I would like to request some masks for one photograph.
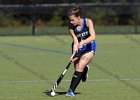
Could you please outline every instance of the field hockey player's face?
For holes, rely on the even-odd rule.
[[[79,25],[80,21],[80,16],[76,17],[75,15],[70,15],[72,16],[69,16],[70,23],[75,26]]]

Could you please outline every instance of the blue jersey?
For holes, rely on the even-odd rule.
[[[89,37],[90,36],[89,29],[86,24],[86,19],[84,17],[82,20],[82,25],[81,30],[78,30],[76,26],[72,26],[74,33],[76,36],[79,42],[82,40],[83,40]]]
[[[81,30],[78,30],[76,26],[72,26],[72,28],[74,32],[74,33],[76,36],[79,42],[82,40],[84,40],[88,38],[90,36],[89,29],[86,24],[86,20],[84,17],[82,20],[82,25]],[[86,44],[83,45],[83,46],[78,52],[77,56],[79,56],[84,53],[87,52],[93,52],[95,54],[96,49],[96,45],[95,41],[91,41],[90,43]],[[72,44],[72,51],[73,49],[73,42]]]

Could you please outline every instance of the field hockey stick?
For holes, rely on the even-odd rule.
[[[53,96],[52,93],[56,94],[55,93],[56,89],[61,81],[65,75],[70,66],[72,62],[73,61],[69,61],[69,62],[65,69],[61,74],[54,85],[53,86],[50,91],[51,95],[52,96]],[[72,55],[73,59],[76,55],[76,53],[75,53]]]

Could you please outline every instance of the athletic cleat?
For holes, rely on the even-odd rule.
[[[73,97],[71,96],[75,96],[72,90],[70,89],[69,89],[66,94],[66,96]]]
[[[86,81],[88,77],[88,73],[89,67],[90,66],[86,65],[83,72],[82,78],[82,82],[85,82]]]

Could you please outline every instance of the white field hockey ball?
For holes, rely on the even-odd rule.
[[[51,96],[55,96],[55,92],[51,92]]]

